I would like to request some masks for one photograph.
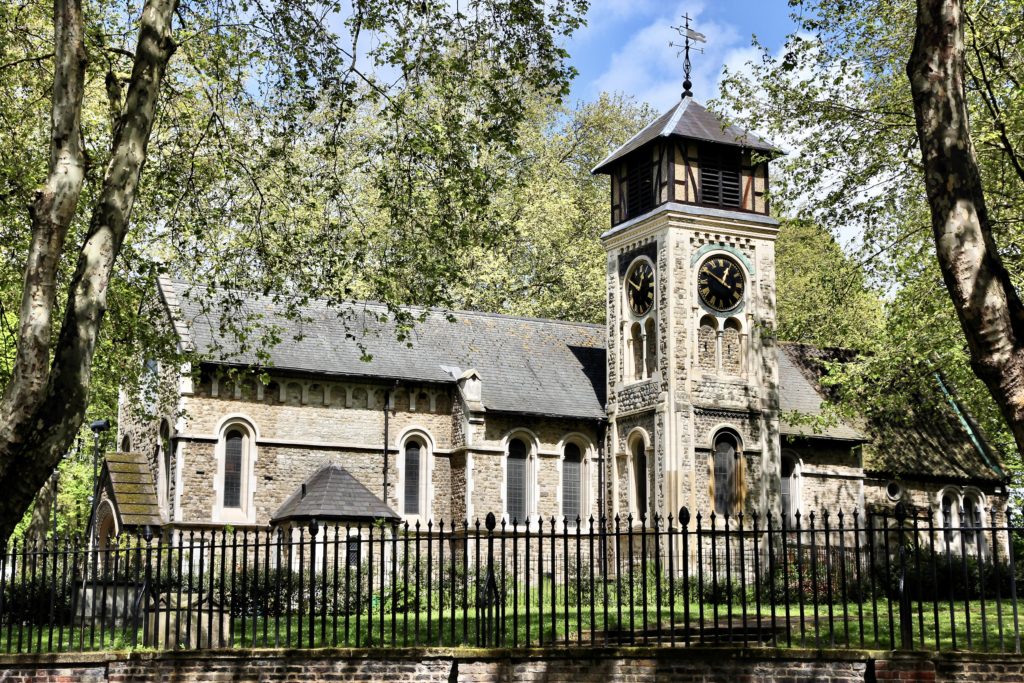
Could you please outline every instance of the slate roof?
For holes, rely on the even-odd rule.
[[[408,342],[396,340],[394,325],[377,320],[387,310],[381,305],[362,303],[349,306],[342,312],[317,299],[302,309],[303,321],[289,320],[267,296],[244,293],[246,315],[257,315],[259,327],[274,326],[285,331],[280,342],[270,350],[274,368],[331,375],[452,384],[466,369],[477,369],[482,380],[483,404],[487,411],[508,412],[603,420],[605,413],[605,335],[604,326],[469,312],[456,313],[451,323],[442,311],[427,311],[425,320],[416,323]],[[224,293],[196,287],[187,297],[184,283],[163,281],[160,286],[173,289],[196,351],[203,355],[245,366],[259,362],[253,349],[236,354],[229,341],[230,335],[223,335],[216,299]],[[347,334],[354,334],[372,356],[369,362],[362,360],[359,347]],[[202,310],[205,298],[209,312]]]
[[[795,344],[781,343],[779,347],[778,359],[779,379],[779,401],[782,418],[780,422],[780,433],[785,436],[808,436],[850,441],[867,441],[865,434],[845,421],[826,414],[823,408],[824,400],[817,379],[808,368],[808,360],[800,357],[811,347]],[[795,412],[810,418],[823,418],[815,422],[804,423],[800,420],[788,421],[786,416]]]
[[[259,325],[280,327],[282,342],[268,350],[274,368],[317,374],[413,382],[452,384],[466,369],[476,369],[481,376],[483,404],[488,411],[604,420],[606,357],[604,326],[469,312],[452,313],[453,323],[440,311],[428,311],[424,321],[416,323],[408,343],[396,340],[393,325],[377,321],[385,307],[374,304],[357,304],[347,308],[347,320],[323,301],[314,301],[304,308],[302,322],[290,321],[268,297],[242,293],[245,313],[260,316]],[[864,443],[864,468],[869,472],[889,475],[922,474],[961,479],[1004,480],[998,457],[962,408],[944,395],[936,383],[934,400],[915,401],[903,415],[878,416],[856,420],[828,418],[821,424],[782,420],[780,434]],[[823,416],[827,393],[819,381],[826,368],[822,361],[850,359],[852,352],[785,343],[779,345],[779,402],[782,415],[795,412],[812,417]],[[179,335],[184,329],[197,350],[216,361],[239,365],[258,364],[255,351],[248,349],[236,354],[224,348],[216,299],[221,293],[196,287],[187,297],[185,284],[163,280],[160,287],[177,301]],[[345,336],[351,331],[374,357],[369,363],[361,360],[356,342]],[[205,299],[209,313],[199,303]]]
[[[271,520],[272,525],[287,521],[296,521],[314,519],[329,521],[367,521],[384,519],[397,520],[401,518],[346,470],[339,466],[331,464],[324,466],[303,483],[280,507],[274,514]]]
[[[998,454],[991,447],[978,426],[955,398],[939,374],[921,394],[908,398],[899,410],[888,410],[860,418],[854,429],[864,434],[863,465],[866,473],[880,477],[975,480],[1000,482],[1006,479]],[[780,376],[780,407],[784,410],[807,400],[796,401],[791,387],[786,387],[786,375],[800,374],[820,398],[826,395],[817,380],[827,372],[825,362],[846,362],[855,358],[854,352],[842,349],[820,349],[805,344],[780,344],[779,364]],[[788,434],[784,424],[781,432]],[[806,387],[796,394],[806,393]]]
[[[867,424],[873,438],[871,443],[865,446],[863,459],[865,472],[879,476],[938,478],[947,478],[1003,482],[1008,478],[1000,463],[1000,457],[991,447],[978,427],[951,394],[943,395],[943,380],[937,375],[934,395],[917,397],[908,403],[908,409],[898,412],[890,411],[871,418]]]
[[[701,104],[689,97],[683,99],[613,152],[593,169],[592,173],[607,173],[611,164],[648,143],[660,137],[677,136],[685,138],[748,148],[772,155],[782,154],[782,150],[754,134],[726,122],[716,114],[709,111]]]
[[[103,475],[107,480],[115,508],[119,515],[122,524],[129,527],[148,525],[158,526],[162,524],[156,486],[149,463],[145,455],[141,453],[124,453],[118,452],[105,455]]]

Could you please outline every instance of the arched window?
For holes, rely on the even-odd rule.
[[[404,475],[404,513],[408,515],[421,515],[421,476],[423,447],[417,439],[411,439],[406,442],[405,448],[403,477]]]
[[[742,356],[740,330],[740,322],[734,318],[731,318],[726,321],[722,338],[722,368],[724,372],[733,375],[741,375],[743,367]]]
[[[742,483],[742,473],[738,471],[741,458],[739,452],[739,446],[737,438],[729,432],[721,432],[715,438],[713,454],[713,470],[714,508],[717,515],[732,515],[738,507]]]
[[[243,433],[237,429],[227,431],[225,442],[224,477],[223,508],[241,508],[242,470],[244,439]]]
[[[717,368],[717,321],[713,316],[707,315],[702,317],[698,333],[698,360],[700,369],[714,372]]]
[[[119,534],[119,530],[116,515],[109,500],[104,499],[97,507],[95,520],[96,528],[95,537],[100,553],[98,558],[104,570],[108,570],[113,564],[114,558],[110,552],[112,548],[116,548],[116,539]]]
[[[947,545],[952,544],[953,540],[954,516],[954,500],[952,494],[948,493],[941,498],[941,505],[942,525],[944,532],[944,540]]]
[[[528,477],[528,448],[525,442],[519,438],[512,438],[508,444],[508,454],[506,460],[506,511],[509,521],[515,523],[525,523],[528,519],[527,495]]]
[[[645,324],[645,343],[646,377],[649,378],[654,376],[657,364],[657,335],[653,318],[648,318]]]
[[[782,515],[783,525],[788,528],[793,526],[795,522],[795,513],[799,510],[800,484],[796,459],[791,455],[783,454],[781,464],[781,480],[780,484]]]
[[[644,379],[645,366],[644,365],[644,342],[641,324],[638,321],[631,326],[631,333],[630,337],[631,341],[632,359],[632,371],[631,378],[634,380],[640,380]]]
[[[218,493],[214,500],[213,513],[214,521],[220,523],[253,523],[255,510],[252,505],[253,493],[254,470],[256,462],[256,446],[255,431],[248,423],[241,420],[233,420],[222,426],[221,437],[216,447],[217,469],[214,485]]]
[[[648,491],[648,486],[647,457],[645,444],[642,439],[638,439],[634,445],[633,466],[635,501],[634,507],[635,511],[638,516],[646,516],[649,510]]]
[[[562,512],[566,522],[572,522],[582,515],[582,453],[580,447],[575,443],[566,443],[562,465]]]
[[[978,496],[972,493],[966,493],[963,498],[963,508],[961,512],[961,531],[964,535],[964,539],[967,549],[972,552],[976,552],[982,545],[983,538],[982,533],[982,506]]]
[[[129,435],[124,435],[121,441],[121,452],[126,453],[131,451],[131,444]]]

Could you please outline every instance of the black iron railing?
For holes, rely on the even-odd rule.
[[[586,520],[566,524],[556,518],[521,526],[503,522],[400,524],[310,524],[262,531],[215,530],[175,531],[153,538],[126,534],[102,541],[52,537],[39,546],[16,541],[0,555],[0,652],[74,651],[143,646],[161,648],[388,646],[579,646],[633,644],[676,646],[715,644],[1021,652],[1018,598],[1020,528],[1002,511],[962,528],[939,528],[928,514],[811,514],[783,522],[777,517],[693,517],[683,508],[679,518]]]

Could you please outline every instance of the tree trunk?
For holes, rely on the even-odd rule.
[[[980,172],[971,139],[965,90],[965,55],[963,13],[960,0],[918,0],[915,41],[907,69],[912,92],[938,261],[967,340],[974,372],[985,383],[1014,435],[1019,452],[1024,453],[1024,310],[996,248],[984,201]]]
[[[81,189],[81,177],[76,186],[67,181],[81,165],[78,131],[81,114],[84,65],[80,0],[55,0],[56,72],[53,99],[50,175],[33,208],[33,235],[26,275],[15,371],[0,403],[0,491],[0,539],[6,539],[77,434],[87,406],[93,354],[106,303],[109,280],[127,230],[155,116],[163,75],[175,48],[170,29],[178,0],[147,0],[141,13],[139,37],[125,103],[114,132],[111,156],[71,282],[61,330],[50,362],[52,318],[56,288],[56,274],[64,241]]]

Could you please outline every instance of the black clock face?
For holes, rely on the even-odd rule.
[[[630,309],[635,315],[644,315],[651,309],[654,299],[654,273],[650,264],[646,261],[639,261],[630,270],[626,280],[627,301]]]
[[[718,311],[727,311],[733,309],[741,302],[745,288],[745,281],[743,273],[738,264],[731,258],[724,256],[714,256],[703,262],[698,273],[698,290],[701,301],[710,307]]]

